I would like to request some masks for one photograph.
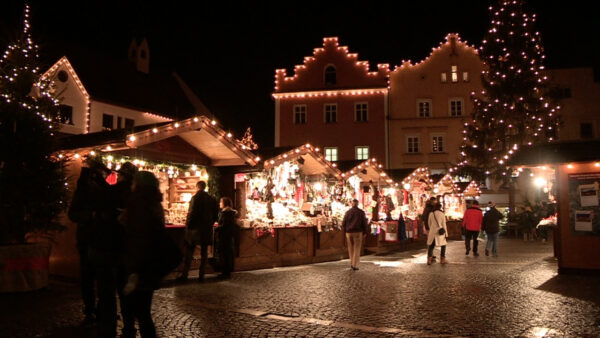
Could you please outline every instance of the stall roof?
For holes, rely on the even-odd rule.
[[[390,174],[394,180],[403,182],[401,184],[409,183],[414,180],[423,180],[430,186],[434,185],[430,176],[430,172],[428,167],[420,167],[415,169],[399,169],[391,170]]]
[[[446,187],[446,189],[450,189],[449,193],[453,193],[455,194],[460,193],[460,189],[459,188],[454,182],[450,174],[445,174],[435,182],[434,186],[434,189],[438,189],[438,193],[441,192],[443,187]],[[445,191],[442,193],[446,193],[449,191]]]
[[[309,144],[306,144],[282,153],[264,161],[265,170],[269,168],[287,161],[294,160],[303,161],[302,166],[302,172],[305,174],[310,176],[315,175],[332,175],[341,179],[341,172],[337,169],[337,165],[326,160],[320,151],[320,149]]]
[[[525,147],[521,147],[506,164],[511,165],[532,165],[551,164],[575,162],[585,162],[598,161],[600,158],[600,140],[591,140],[587,141],[563,141]]]
[[[476,181],[472,181],[468,183],[464,182],[458,182],[456,183],[459,187],[462,194],[466,196],[477,196],[481,195],[481,191]]]
[[[374,183],[382,181],[389,185],[398,185],[389,175],[383,168],[383,165],[377,162],[376,158],[373,158],[362,162],[351,169],[347,171],[342,174],[343,177],[349,177],[355,175],[359,177],[363,182],[367,182],[371,181]]]
[[[171,160],[174,153],[179,158],[192,160],[203,158],[207,165],[215,166],[250,165],[256,165],[259,160],[248,148],[218,126],[217,122],[204,116],[200,116],[184,120],[154,125],[137,127],[132,130],[120,130],[64,137],[61,141],[61,153],[66,155],[75,154],[83,155],[93,150],[107,152],[116,151],[127,152],[131,150],[139,150],[151,153],[159,159]]]

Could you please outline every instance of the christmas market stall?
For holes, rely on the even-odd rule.
[[[415,239],[424,238],[424,230],[420,220],[421,215],[424,209],[426,201],[433,195],[433,183],[430,177],[430,170],[426,167],[420,167],[406,175],[394,175],[395,180],[400,181],[401,191],[401,202],[399,201],[406,225],[407,237]]]
[[[461,225],[465,207],[464,195],[460,191],[459,185],[455,184],[450,174],[445,174],[434,184],[433,189],[434,194],[442,205],[442,207],[446,216],[448,237],[452,239],[461,239]]]
[[[236,199],[244,204],[238,207],[242,211],[239,264],[241,269],[275,266],[303,264],[319,261],[344,258],[344,237],[341,229],[341,222],[346,208],[342,202],[341,172],[331,163],[325,160],[318,147],[306,144],[293,149],[286,149],[275,156],[264,161],[262,170],[236,174],[236,189],[243,197]]]
[[[364,210],[370,222],[370,232],[366,239],[365,245],[367,250],[379,253],[396,249],[400,240],[406,239],[406,234],[404,223],[400,226],[398,219],[400,215],[401,197],[399,184],[395,182],[383,168],[382,164],[378,163],[376,159],[372,158],[359,164],[341,175],[345,178],[344,200],[358,199],[360,208]]]
[[[119,169],[124,162],[132,162],[139,170],[152,171],[159,180],[168,231],[182,246],[185,223],[189,202],[196,191],[196,183],[200,180],[207,181],[207,192],[216,197],[220,196],[222,181],[227,178],[221,177],[219,168],[233,166],[255,166],[259,160],[242,141],[234,138],[232,134],[222,129],[216,121],[203,116],[199,116],[185,120],[148,126],[141,126],[133,128],[70,136],[62,140],[62,149],[56,156],[69,158],[69,170],[72,176],[78,176],[84,158],[93,157],[101,160],[107,168],[114,171],[106,178],[109,184],[116,183]]]

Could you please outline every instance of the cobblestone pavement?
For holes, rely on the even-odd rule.
[[[159,333],[165,337],[289,337],[301,336],[318,337],[472,336],[527,337],[541,336],[600,337],[600,276],[558,275],[551,244],[500,238],[499,257],[486,257],[480,244],[480,257],[465,256],[463,242],[449,242],[447,256],[450,264],[426,266],[425,250],[421,249],[380,256],[366,256],[361,259],[360,270],[352,271],[347,260],[303,266],[234,273],[232,279],[223,281],[212,278],[201,284],[191,280],[182,284],[168,283],[154,294],[153,315]],[[82,319],[80,299],[77,286],[53,281],[47,289],[32,293],[0,295],[0,337],[52,337],[91,336],[89,332],[78,326]]]

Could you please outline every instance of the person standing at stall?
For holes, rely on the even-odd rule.
[[[470,246],[471,238],[473,241],[473,256],[479,256],[478,251],[478,236],[480,232],[482,224],[483,215],[477,200],[474,200],[471,206],[465,212],[463,217],[462,226],[465,230],[465,241],[466,255],[468,255],[471,249],[471,244]]]
[[[428,250],[428,255],[427,264],[431,265],[434,259],[433,252],[436,246],[441,246],[441,255],[440,264],[447,264],[446,257],[447,231],[445,216],[441,209],[441,205],[437,203],[433,205],[428,221],[430,231],[429,231],[427,240]]]
[[[219,225],[216,230],[218,234],[218,250],[220,257],[222,269],[221,278],[230,278],[234,268],[234,247],[235,237],[238,226],[235,219],[238,217],[238,212],[233,208],[233,204],[231,199],[227,197],[222,197],[220,200],[220,210],[218,222]]]
[[[498,257],[497,250],[498,236],[500,229],[499,221],[504,217],[500,211],[495,208],[495,203],[489,200],[488,205],[488,209],[483,217],[482,224],[482,230],[486,232],[487,237],[487,241],[485,251],[485,255],[489,257],[490,249],[491,249],[493,256]]]
[[[208,246],[212,243],[213,229],[213,224],[217,221],[218,209],[216,200],[205,191],[206,187],[206,182],[200,180],[197,184],[198,191],[191,199],[187,217],[185,233],[186,249],[184,257],[184,264],[182,274],[177,280],[187,280],[193,254],[194,250],[197,245],[201,245],[201,263],[199,269],[199,281],[203,281],[206,267]]]
[[[366,216],[364,211],[358,208],[358,199],[352,199],[352,206],[345,214],[342,224],[342,226],[346,234],[347,243],[352,270],[359,270],[358,266],[360,259],[361,248],[363,236],[367,234],[368,229]]]

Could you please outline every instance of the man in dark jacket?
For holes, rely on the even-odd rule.
[[[346,233],[347,244],[351,263],[351,268],[354,270],[358,270],[358,266],[360,259],[361,247],[363,235],[367,235],[367,220],[364,211],[358,208],[358,200],[354,199],[352,202],[352,208],[348,210],[345,214],[342,225],[343,228]]]
[[[199,269],[199,281],[203,281],[204,277],[207,260],[207,247],[212,243],[213,229],[213,224],[217,221],[218,213],[218,206],[216,200],[205,191],[206,185],[205,181],[199,181],[197,184],[198,191],[191,199],[186,222],[186,231],[185,235],[186,247],[186,251],[184,257],[184,265],[182,274],[177,280],[187,280],[188,274],[192,258],[196,245],[201,245],[201,263]]]
[[[488,205],[488,209],[483,217],[482,226],[482,230],[485,231],[488,239],[486,244],[485,255],[489,257],[490,246],[494,257],[497,257],[497,246],[499,231],[500,230],[499,221],[504,217],[495,207],[495,203],[489,200]]]

